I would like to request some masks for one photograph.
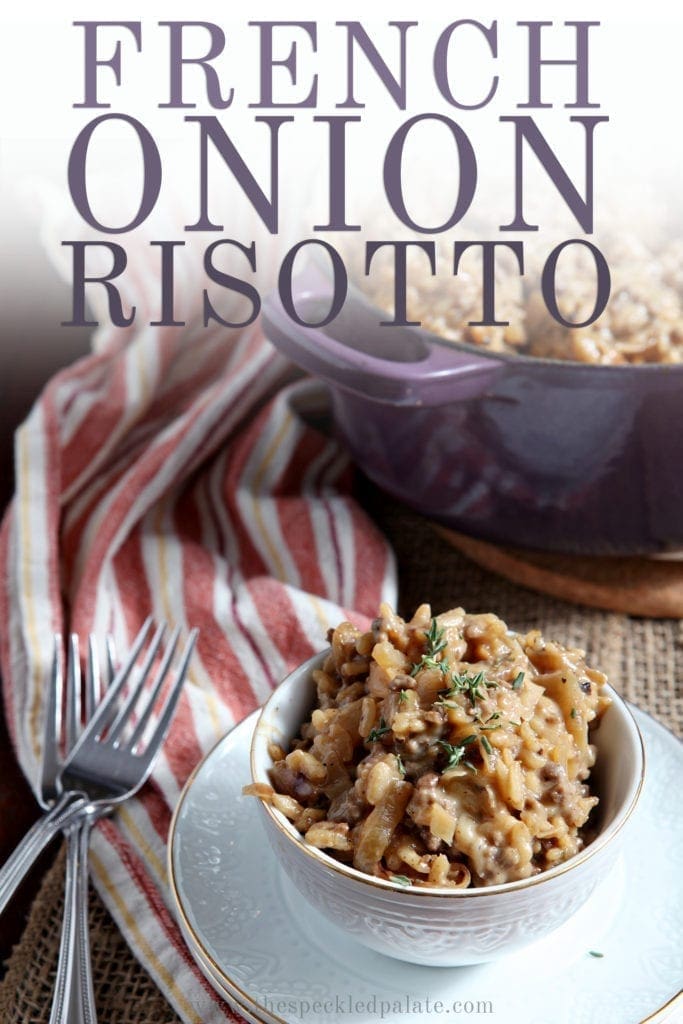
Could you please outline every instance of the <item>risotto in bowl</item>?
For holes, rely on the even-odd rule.
[[[470,615],[458,608],[434,618],[425,604],[406,622],[385,605],[367,633],[346,622],[330,632],[330,648],[298,668],[276,689],[262,711],[251,747],[252,782],[245,791],[261,800],[265,829],[284,869],[305,898],[340,927],[379,952],[421,964],[454,965],[491,960],[553,931],[584,903],[615,861],[623,827],[637,803],[645,762],[639,732],[629,710],[600,672],[587,666],[583,652],[544,639],[537,631],[517,635],[493,614]]]

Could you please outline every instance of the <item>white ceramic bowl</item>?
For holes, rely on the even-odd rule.
[[[309,845],[282,814],[261,800],[262,820],[281,865],[304,898],[339,927],[365,945],[392,957],[425,965],[452,966],[494,960],[550,933],[580,908],[616,862],[624,828],[636,805],[644,778],[644,753],[640,732],[626,704],[611,687],[607,687],[612,700],[592,738],[599,752],[591,783],[601,800],[598,837],[575,857],[532,878],[493,886],[458,890],[410,888],[369,876]],[[323,664],[327,651],[303,663],[281,683],[264,706],[256,726],[250,752],[253,782],[269,783],[268,770],[272,763],[267,748],[271,739],[287,749],[316,700],[311,672]]]

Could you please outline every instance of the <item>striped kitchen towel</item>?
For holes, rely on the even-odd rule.
[[[336,444],[307,424],[307,415],[325,395],[318,383],[298,379],[266,339],[258,323],[241,331],[199,325],[189,310],[186,327],[99,328],[92,354],[52,378],[16,437],[16,496],[5,518],[0,539],[0,657],[10,729],[27,778],[37,781],[52,632],[112,633],[120,651],[126,650],[147,614],[202,632],[171,733],[150,784],[111,818],[99,824],[91,846],[94,884],[133,950],[184,1021],[205,1024],[238,1019],[208,985],[190,958],[168,906],[164,848],[171,814],[188,773],[224,732],[262,701],[290,669],[324,645],[327,628],[346,616],[364,624],[383,600],[395,600],[394,562],[385,541],[349,495],[350,465]],[[142,323],[152,318],[154,274],[137,273],[129,286]]]

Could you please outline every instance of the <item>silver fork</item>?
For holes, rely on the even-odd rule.
[[[95,821],[109,810],[104,807],[99,813],[85,813],[65,829],[67,847],[63,919],[56,982],[50,1019],[51,1024],[63,1018],[65,1006],[70,1009],[70,1020],[96,1023],[96,1017],[90,960],[88,920],[88,856],[90,833]],[[66,719],[66,753],[70,753],[81,730],[81,696],[82,692],[79,641],[75,633],[70,638],[65,699]],[[85,680],[83,718],[87,726],[102,697],[102,683],[95,636],[89,635]],[[54,715],[48,717],[46,722],[44,751],[57,768],[58,761],[47,752],[59,751],[60,719],[60,705],[58,700]],[[110,686],[115,679],[115,657],[113,637],[106,636],[107,682]],[[48,777],[52,778],[52,766],[48,763]],[[44,781],[41,787],[44,796],[47,787]],[[149,620],[142,628],[149,630]],[[43,762],[44,774],[46,760],[44,755]]]
[[[171,722],[188,666],[197,633],[193,630],[181,656],[174,680],[166,697],[161,697],[178,644],[180,628],[174,630],[161,660],[153,686],[145,701],[141,700],[164,636],[165,627],[162,623],[155,633],[140,669],[139,678],[126,697],[117,705],[127,678],[121,671],[116,676],[66,762],[61,774],[61,786],[83,791],[90,797],[78,820],[83,824],[73,845],[75,862],[66,877],[70,883],[65,894],[65,930],[55,986],[51,1024],[96,1024],[87,922],[88,842],[91,824],[138,790],[151,771]],[[160,715],[142,753],[138,752],[155,709]]]
[[[0,869],[0,915],[4,910],[11,897],[40,852],[60,830],[65,829],[86,806],[85,794],[68,790],[61,785],[62,758],[61,753],[63,687],[61,649],[61,637],[55,636],[51,684],[49,690],[45,722],[41,776],[38,792],[39,803],[47,812],[29,831]],[[67,757],[74,747],[79,725],[80,691],[67,706],[65,729],[66,737],[65,748]],[[151,617],[144,624],[136,638],[128,658],[118,673],[123,685],[130,674],[151,627]]]
[[[62,794],[52,808],[31,829],[0,871],[0,914],[12,893],[38,855],[56,834],[84,813],[99,812],[132,796],[146,781],[168,730],[181,690],[198,631],[192,630],[181,655],[169,692],[164,696],[162,692],[170,671],[180,629],[175,630],[160,664],[154,685],[142,709],[138,712],[137,706],[149,677],[164,634],[164,625],[158,628],[143,662],[137,682],[117,709],[117,704],[149,632],[147,624],[136,639],[128,658],[118,671],[111,686],[67,758],[58,776],[57,787]],[[159,716],[143,750],[138,751],[146,729],[155,711]],[[131,737],[124,738],[124,733],[137,714]]]
[[[142,695],[150,678],[167,627],[159,625],[140,666],[138,678],[125,698],[122,693],[152,627],[149,619],[136,639],[126,663],[118,670],[107,692],[76,741],[80,720],[80,686],[69,684],[66,720],[67,743],[74,743],[60,771],[59,731],[62,681],[58,658],[55,662],[48,712],[54,731],[42,772],[41,797],[47,802],[52,792],[60,795],[53,806],[31,830],[0,871],[0,912],[37,855],[60,829],[66,829],[81,818],[95,820],[138,791],[150,773],[172,720],[198,631],[191,632],[166,695],[163,691],[171,671],[180,631],[176,628],[160,661],[151,690],[144,700]],[[65,919],[51,1020],[53,1024],[96,1024],[87,928],[87,865],[89,828],[84,829],[70,845],[70,860],[65,897]],[[72,640],[69,680],[78,661]],[[159,716],[141,751],[141,745],[155,712]],[[90,686],[86,692],[86,704],[95,705]],[[90,684],[95,682],[94,662],[87,675]]]

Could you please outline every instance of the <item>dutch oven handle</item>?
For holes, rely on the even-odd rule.
[[[454,388],[459,399],[478,396],[486,390],[503,365],[501,361],[489,355],[482,356],[447,343],[434,343],[419,329],[378,325],[382,314],[371,308],[359,294],[348,294],[345,311],[325,329],[302,326],[293,321],[285,310],[277,291],[264,298],[262,312],[265,334],[281,352],[307,371],[334,385],[378,401],[404,405],[437,405],[454,400]],[[304,310],[330,309],[330,285],[314,265],[296,280],[293,292],[294,305],[301,317]]]

